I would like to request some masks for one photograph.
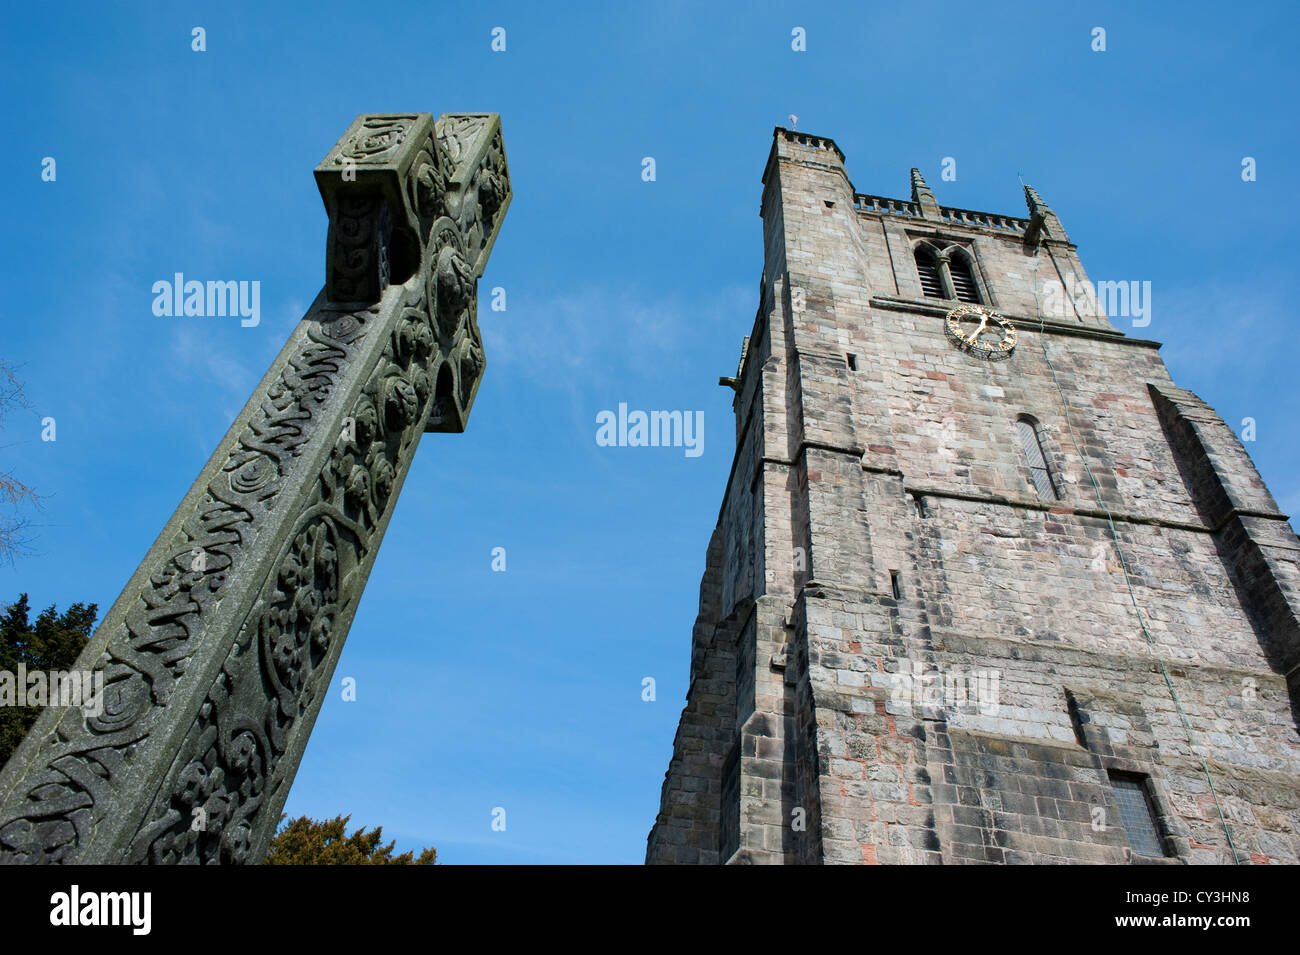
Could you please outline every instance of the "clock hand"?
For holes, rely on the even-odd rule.
[[[988,318],[988,315],[983,316],[983,317],[979,327],[971,337],[969,341],[973,344],[977,342],[980,335],[986,326]]]

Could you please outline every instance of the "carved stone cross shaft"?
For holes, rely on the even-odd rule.
[[[77,669],[103,671],[105,687],[101,707],[47,709],[0,774],[0,863],[255,863],[265,855],[422,432],[463,431],[486,363],[476,319],[477,286],[512,195],[498,116],[489,114],[379,114],[359,116],[314,173],[329,215],[326,284],[81,655]]]

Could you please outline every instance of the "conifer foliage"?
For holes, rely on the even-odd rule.
[[[97,616],[97,604],[75,603],[61,615],[53,604],[37,616],[34,626],[29,620],[28,594],[21,594],[17,602],[8,606],[0,617],[0,672],[17,675],[21,663],[26,673],[71,670],[92,633]],[[0,768],[7,762],[41,712],[41,706],[1,705],[0,710]]]
[[[351,816],[339,816],[329,820],[318,821],[302,815],[286,823],[282,814],[281,827],[272,840],[265,865],[432,865],[436,863],[436,850],[432,847],[424,849],[417,858],[411,850],[394,856],[395,840],[381,846],[382,826],[368,832],[362,827],[347,836],[346,828]]]

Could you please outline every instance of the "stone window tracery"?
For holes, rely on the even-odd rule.
[[[973,254],[963,246],[954,244],[940,248],[927,241],[921,241],[914,246],[914,258],[923,293],[926,297],[958,301],[971,304],[986,304],[976,277]]]

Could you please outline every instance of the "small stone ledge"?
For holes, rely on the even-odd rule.
[[[1011,659],[1018,664],[1044,662],[1050,657],[1074,658],[1061,661],[1080,666],[1097,666],[1097,660],[1109,670],[1130,673],[1139,667],[1153,674],[1159,674],[1162,659],[1175,677],[1194,680],[1198,674],[1212,674],[1219,678],[1230,676],[1235,680],[1245,677],[1262,678],[1264,683],[1282,688],[1285,678],[1271,670],[1255,669],[1203,661],[1169,660],[1158,657],[1145,650],[1138,654],[1120,654],[1094,648],[1082,648],[1074,645],[993,635],[973,635],[931,625],[932,650],[943,653],[964,654],[976,649],[987,657]],[[1000,647],[1002,652],[990,652]]]
[[[1128,345],[1158,349],[1162,347],[1162,343],[1151,340],[1128,337],[1121,332],[1042,319],[1035,316],[1009,314],[999,309],[994,309],[1003,317],[1016,324],[1017,328],[1032,331],[1042,330],[1046,332]],[[934,300],[926,301],[883,295],[873,295],[869,303],[874,307],[890,310],[944,317],[952,308],[961,303],[955,301],[938,304]]]
[[[1215,533],[1221,528],[1209,528],[1203,524],[1171,520],[1144,515],[1112,510],[1108,512],[1099,508],[1071,506],[1059,500],[1049,501],[1035,498],[988,493],[966,492],[950,488],[941,488],[916,485],[904,485],[905,493],[917,496],[944,498],[982,503],[1105,520],[1108,516],[1113,520],[1124,523],[1154,526],[1203,533]],[[1272,517],[1282,515],[1255,515]]]

